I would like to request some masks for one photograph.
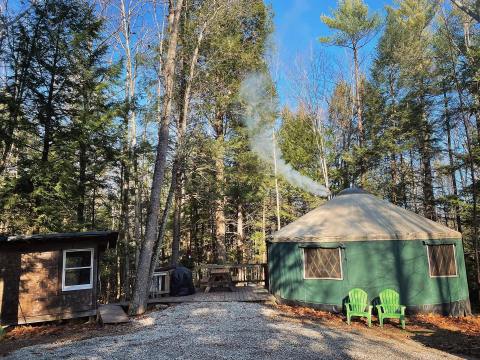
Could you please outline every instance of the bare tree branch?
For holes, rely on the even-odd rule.
[[[461,0],[451,0],[452,3],[458,8],[465,13],[478,22],[480,22],[480,0],[475,0],[475,2],[473,5],[473,7],[470,5]]]

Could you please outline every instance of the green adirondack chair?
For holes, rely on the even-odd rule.
[[[371,327],[371,320],[372,310],[373,306],[369,305],[368,300],[368,295],[363,289],[355,288],[349,291],[349,302],[346,303],[347,315],[347,322],[350,326],[352,316],[362,317],[366,317],[368,321],[368,326]]]
[[[400,322],[403,330],[405,327],[405,312],[406,306],[400,305],[400,298],[399,294],[395,291],[391,289],[385,289],[379,294],[380,300],[380,305],[377,305],[378,314],[380,325],[382,328],[384,319],[389,318],[398,318]]]

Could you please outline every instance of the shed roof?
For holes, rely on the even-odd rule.
[[[46,241],[79,240],[89,240],[108,241],[111,247],[115,245],[118,234],[118,232],[110,231],[91,231],[87,232],[80,232],[58,233],[39,234],[29,235],[0,236],[0,244],[32,243],[42,242]]]
[[[359,188],[350,188],[342,191],[336,197],[301,217],[273,234],[271,242],[337,242],[377,240],[419,240],[460,239],[462,234],[443,225],[381,199]]]

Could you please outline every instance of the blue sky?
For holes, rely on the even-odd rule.
[[[334,62],[338,63],[348,71],[349,58],[349,54],[343,49],[323,45],[318,42],[318,38],[329,34],[330,30],[320,20],[320,15],[325,14],[330,15],[332,8],[336,8],[336,0],[268,0],[273,9],[275,32],[273,37],[277,52],[279,67],[277,82],[281,103],[285,104],[289,102],[287,81],[283,75],[286,66],[287,68],[297,56],[300,56],[323,49],[326,53]],[[385,5],[392,5],[394,0],[363,0],[369,7],[371,11],[376,11],[383,15]],[[372,58],[374,51],[376,38],[369,45],[369,46],[363,50],[362,57],[362,67],[366,71]]]

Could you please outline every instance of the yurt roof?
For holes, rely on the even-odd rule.
[[[358,188],[350,188],[344,190],[331,200],[306,214],[273,234],[271,242],[337,242],[383,240],[421,240],[454,239],[461,238],[461,234],[441,224],[428,219],[415,213],[392,204]]]

